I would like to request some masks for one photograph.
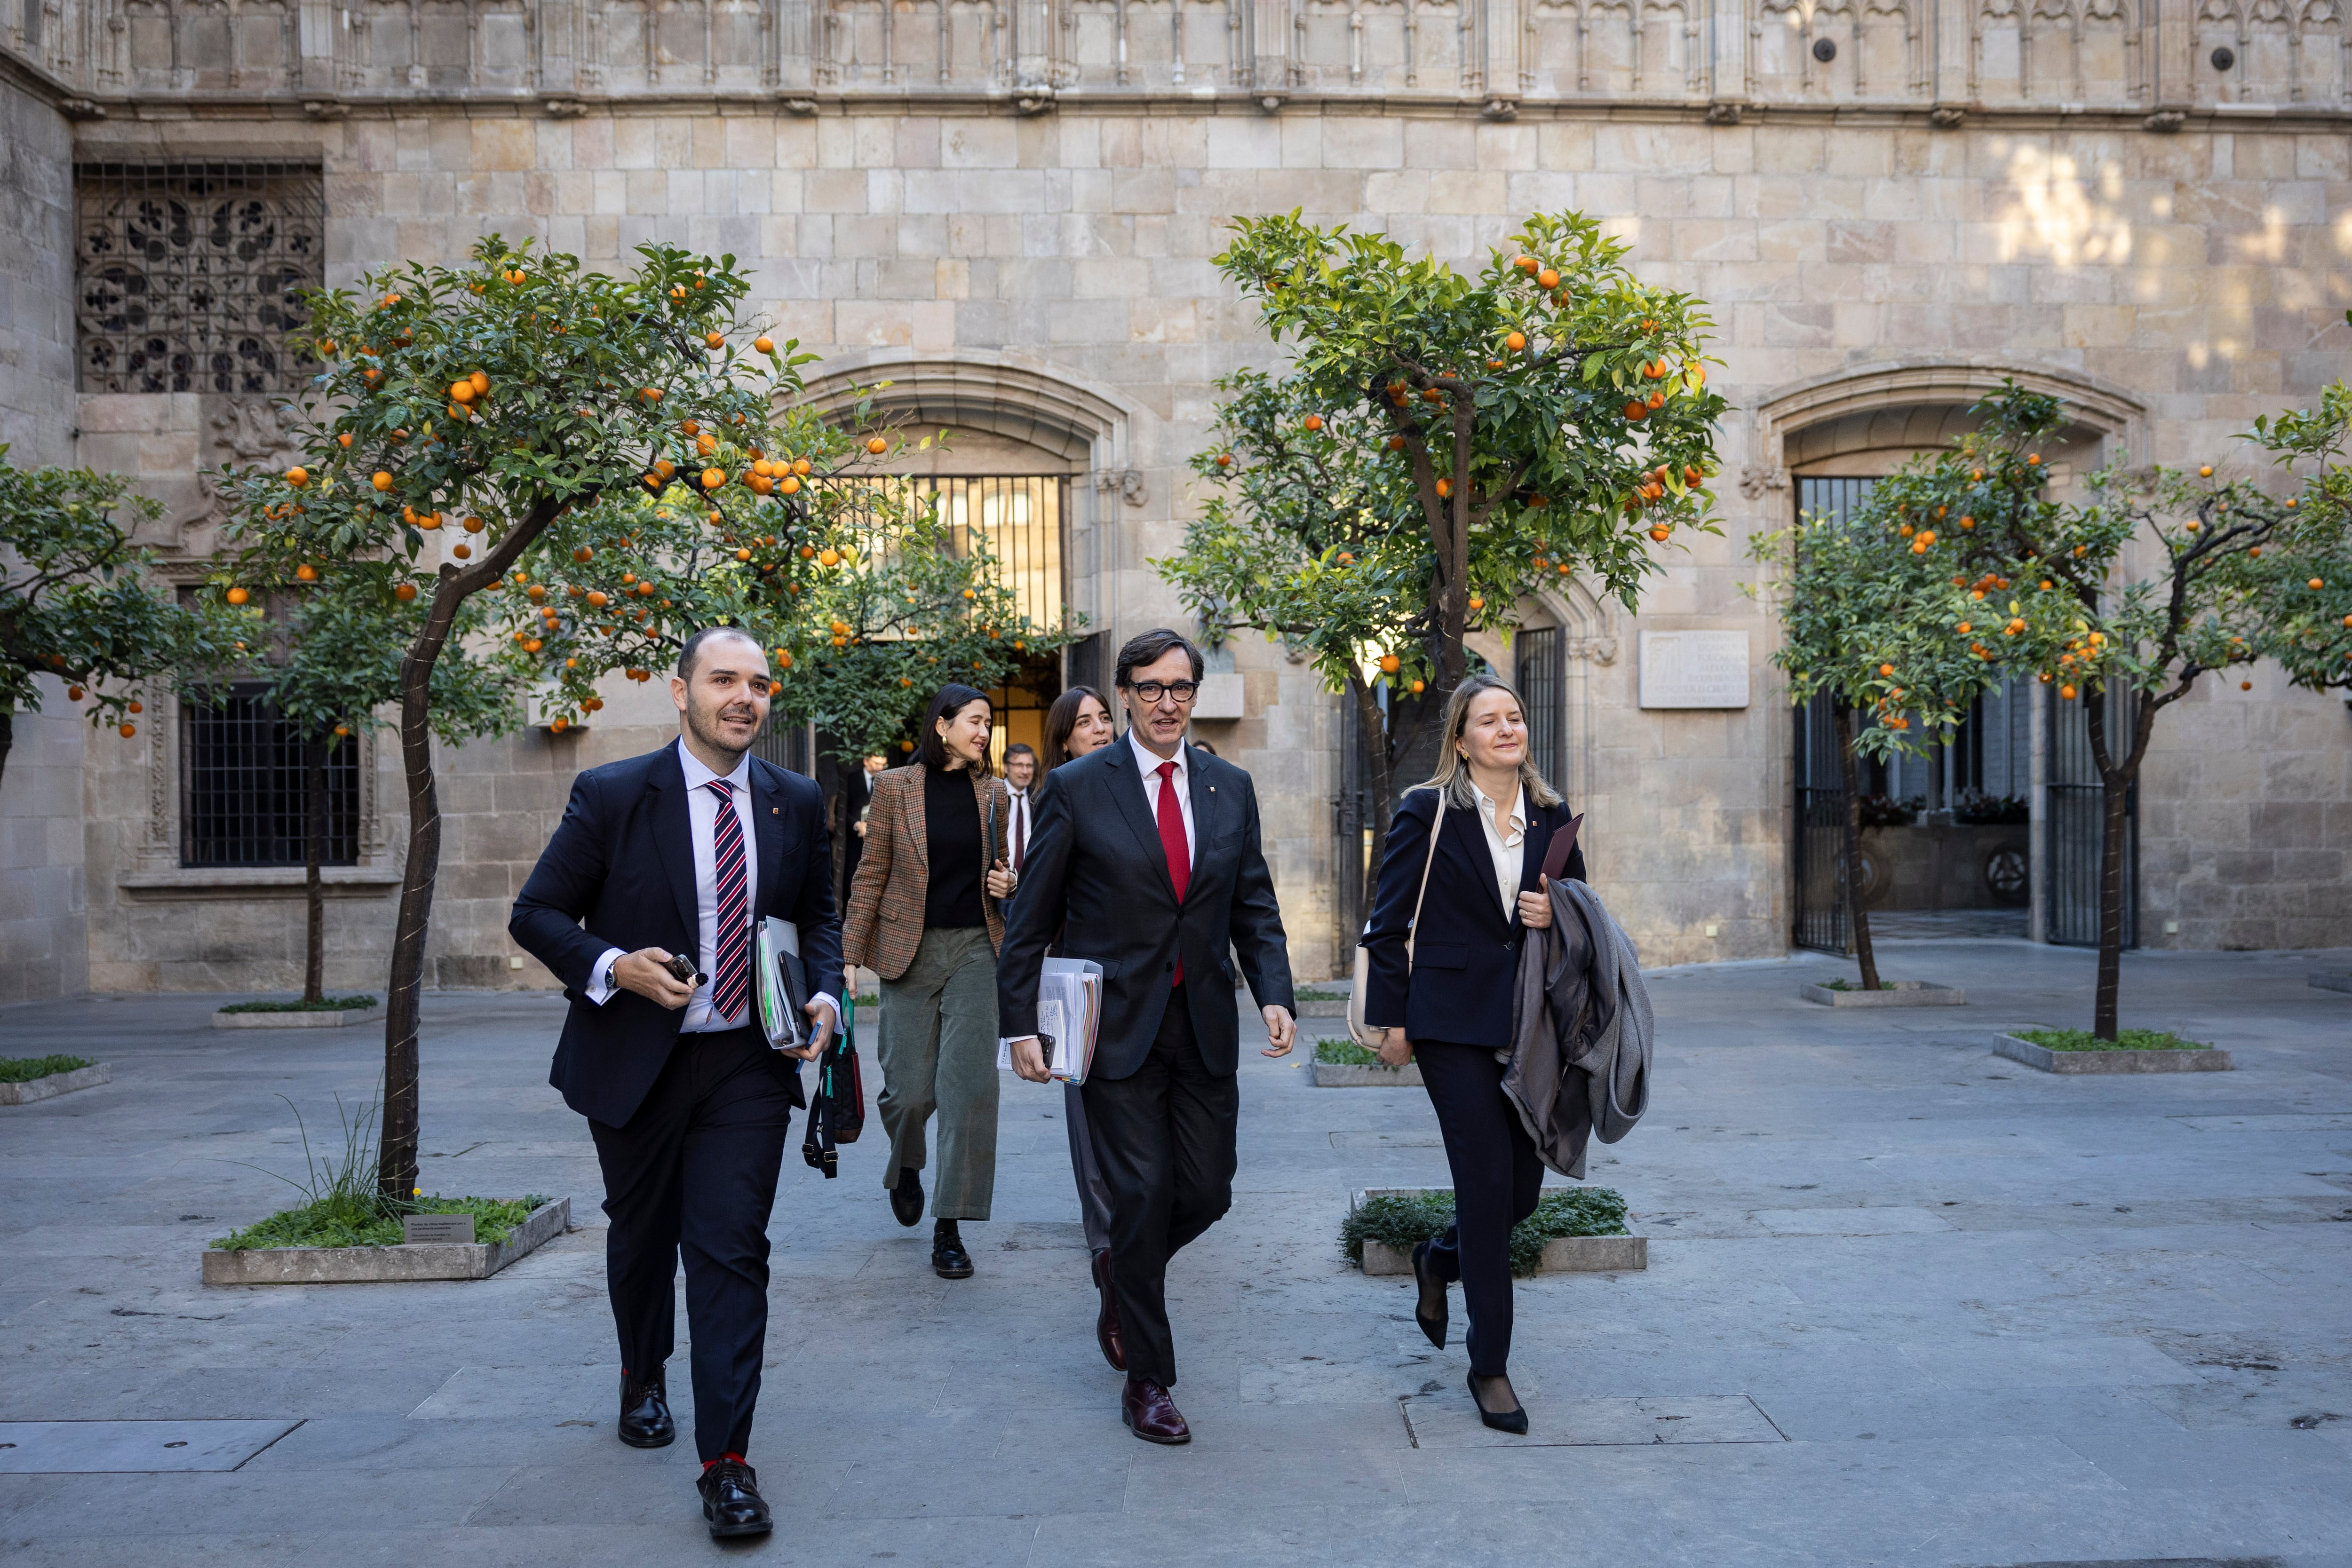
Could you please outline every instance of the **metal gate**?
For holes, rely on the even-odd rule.
[[[1336,929],[1341,934],[1339,958],[1343,974],[1352,964],[1354,941],[1369,916],[1371,887],[1379,868],[1368,864],[1375,811],[1383,810],[1385,804],[1374,801],[1363,760],[1361,725],[1351,693],[1340,697],[1339,789],[1332,800],[1333,813]]]
[[[1795,712],[1791,777],[1794,788],[1791,865],[1792,942],[1795,946],[1843,955],[1850,950],[1852,939],[1844,895],[1843,833],[1849,802],[1834,734],[1832,698],[1823,693]],[[1794,487],[1798,519],[1818,515],[1842,524],[1857,509],[1876,480],[1869,477],[1817,476],[1797,478]]]
[[[2044,940],[2053,945],[2093,946],[2098,946],[2104,787],[2091,753],[2086,712],[2087,700],[2065,701],[2052,688],[2047,698],[2048,762],[2042,830],[2046,886]],[[2137,946],[2137,786],[2127,793],[2121,902],[2123,946]],[[2112,749],[2133,721],[2132,693],[2112,688],[2106,695],[2107,730]]]

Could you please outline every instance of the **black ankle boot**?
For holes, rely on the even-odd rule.
[[[894,1216],[903,1227],[912,1228],[919,1223],[924,1206],[924,1196],[919,1171],[912,1168],[902,1169],[898,1182],[890,1191],[889,1200]]]
[[[961,1239],[958,1221],[950,1218],[936,1220],[931,1259],[935,1272],[943,1279],[958,1280],[971,1277],[974,1270],[972,1262]]]

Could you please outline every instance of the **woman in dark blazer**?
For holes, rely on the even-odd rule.
[[[1392,819],[1363,946],[1369,950],[1366,1025],[1386,1030],[1380,1059],[1395,1067],[1417,1060],[1438,1119],[1454,1183],[1457,1224],[1413,1250],[1418,1322],[1433,1344],[1445,1343],[1448,1283],[1462,1281],[1469,1320],[1470,1390],[1486,1426],[1522,1434],[1528,1425],[1506,1371],[1513,1325],[1508,1234],[1537,1205],[1544,1169],[1535,1146],[1502,1091],[1503,1064],[1495,1054],[1511,1043],[1512,999],[1523,935],[1552,922],[1541,872],[1552,834],[1567,827],[1570,812],[1528,759],[1528,730],[1517,692],[1492,676],[1472,676],[1456,688],[1445,708],[1440,765],[1431,781],[1406,793]],[[1583,880],[1581,851],[1571,851],[1564,873]],[[1444,808],[1433,855],[1430,837],[1442,798]]]

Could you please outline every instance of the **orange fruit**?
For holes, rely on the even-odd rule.
[[[2308,580],[2307,587],[2312,590],[2316,591],[2324,588],[2324,580],[2315,577]]]
[[[1514,266],[1524,272],[1532,274],[1537,271],[1540,264],[1532,256],[1523,255],[1516,258]]]
[[[136,700],[132,700],[127,706],[128,711],[133,714],[138,714],[143,712],[143,705]]]
[[[1219,454],[1215,460],[1216,465],[1222,468],[1232,466],[1233,459],[1231,454]]]
[[[2200,477],[2210,478],[2213,473],[2213,468],[2208,465],[2200,467],[2199,473]]]
[[[714,350],[722,348],[725,340],[722,333],[712,331],[706,334],[706,346]]]
[[[639,395],[646,401],[649,402],[655,402],[660,401],[664,394],[661,389],[648,386],[641,388]]]
[[[1404,449],[1406,444],[1403,436],[1399,435],[1390,437],[1387,443],[1388,448],[1392,451],[1401,451]]]
[[[1505,340],[1507,348],[1515,352],[1523,351],[1527,345],[1527,340],[1524,333],[1514,331],[1507,334]]]
[[[1424,682],[1419,679],[1414,679],[1410,685],[1410,689],[1412,694],[1419,695],[1424,691]]]
[[[472,553],[470,547],[461,542],[453,547],[452,553],[455,558],[461,560],[468,559]]]
[[[225,596],[227,602],[234,606],[241,606],[247,603],[250,597],[249,591],[242,587],[230,587]]]
[[[587,603],[593,608],[602,609],[609,602],[608,596],[600,591],[592,591],[585,596]]]
[[[285,476],[286,481],[289,486],[299,488],[307,485],[309,478],[308,471],[304,467],[298,465],[288,470]]]
[[[727,476],[723,470],[714,466],[704,470],[700,476],[700,483],[705,489],[716,489],[727,483]]]
[[[1638,401],[1628,401],[1622,411],[1624,418],[1631,422],[1638,422],[1644,419],[1648,411],[1644,402]]]
[[[747,549],[738,549],[734,553],[734,558],[740,562],[748,562],[751,559],[751,551]]]
[[[1396,674],[1401,666],[1401,658],[1393,653],[1382,655],[1379,661],[1379,667],[1385,674]]]
[[[879,455],[887,450],[887,441],[884,438],[877,436],[869,438],[866,444],[867,453]]]
[[[1352,564],[1356,559],[1351,553],[1343,551],[1339,553],[1336,558],[1337,562],[1342,565]]]
[[[1665,401],[1664,392],[1659,390],[1650,394],[1647,400],[1647,407],[1653,410],[1661,408]]]
[[[413,583],[404,582],[396,585],[394,591],[395,599],[404,603],[412,601],[417,597],[417,590]]]
[[[807,476],[811,471],[811,465],[807,458],[795,459],[793,465],[793,473],[799,476]]]
[[[1319,432],[1324,428],[1324,420],[1318,414],[1308,414],[1303,422],[1305,429],[1311,433]]]
[[[477,394],[470,380],[462,379],[452,383],[448,390],[448,396],[452,402],[459,404],[469,404]]]
[[[1703,470],[1695,465],[1685,465],[1684,473],[1686,485],[1695,486],[1701,484],[1706,476]]]
[[[1894,666],[1889,663],[1883,663],[1879,667],[1879,674],[1883,677],[1892,676],[1894,673]]]
[[[2029,454],[2025,460],[2028,466],[2035,466],[2040,465],[2042,461],[2040,455],[2036,454]]]
[[[67,695],[69,700],[78,702],[81,700],[84,695],[84,688],[79,685],[68,686]]]
[[[793,663],[793,658],[789,651],[779,650],[776,658],[777,664],[780,668],[788,669],[792,667]]]
[[[1440,477],[1435,482],[1435,489],[1438,496],[1442,498],[1450,497],[1451,489],[1451,484],[1449,478]]]
[[[378,471],[372,476],[371,483],[378,492],[388,492],[394,485],[394,476],[387,471]]]
[[[299,580],[305,582],[315,582],[319,575],[317,570],[307,562],[297,567],[295,575]]]
[[[835,566],[841,558],[835,549],[827,549],[820,553],[817,559],[822,566],[828,568]],[[966,590],[966,597],[971,597],[971,591]]]
[[[133,737],[136,734],[136,726],[131,723],[125,722],[119,727],[119,732],[122,737],[127,738]]]
[[[1541,288],[1548,289],[1557,289],[1560,280],[1559,273],[1550,268],[1545,268],[1537,273],[1536,279]]]
[[[771,338],[763,335],[754,340],[752,346],[756,351],[764,354],[772,354],[774,350],[774,344]]]
[[[1654,541],[1664,542],[1670,537],[1670,529],[1664,526],[1654,526],[1649,531],[1649,535]]]

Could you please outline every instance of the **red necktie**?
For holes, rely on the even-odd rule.
[[[1189,886],[1190,853],[1180,801],[1172,779],[1178,765],[1173,760],[1162,762],[1157,769],[1160,783],[1157,802],[1157,821],[1172,888],[1180,907]],[[1183,973],[1181,957],[1177,963],[1171,986],[1182,984]]]
[[[751,947],[745,851],[740,824],[731,800],[731,788],[726,780],[711,780],[707,786],[718,798],[713,834],[716,956],[710,998],[712,1018],[723,1021],[738,1016],[749,997],[751,976]]]

